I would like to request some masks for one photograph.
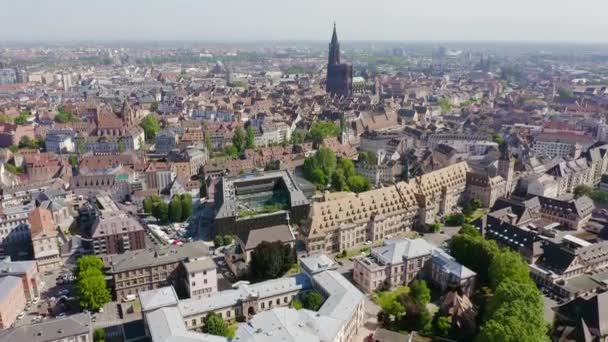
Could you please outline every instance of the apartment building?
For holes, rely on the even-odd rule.
[[[0,329],[7,329],[11,327],[16,320],[18,315],[23,311],[26,305],[26,299],[21,278],[13,276],[7,276],[0,278]]]
[[[29,301],[36,297],[40,297],[40,287],[41,281],[36,262],[34,261],[12,261],[9,256],[0,261],[0,277],[11,276],[20,278],[22,283],[25,298]]]
[[[134,218],[115,208],[116,209],[102,211],[93,224],[92,229],[93,248],[96,255],[107,254],[109,255],[123,253],[127,251],[144,249],[146,247],[145,242],[145,231],[142,225]]]
[[[26,341],[45,342],[92,342],[93,340],[91,332],[92,328],[91,319],[89,313],[78,313],[80,314],[70,315],[65,317],[48,320],[38,323],[26,325],[0,332],[0,342],[22,342]]]
[[[217,290],[217,275],[210,263],[201,261],[208,258],[209,254],[208,247],[202,242],[193,242],[180,245],[156,246],[152,248],[131,251],[111,257],[108,263],[109,267],[109,274],[113,277],[114,291],[117,299],[125,298],[129,295],[136,295],[141,291],[150,290],[170,285],[182,285],[187,278],[189,283],[188,289],[193,292],[212,293]],[[193,270],[193,274],[185,274],[188,267]],[[195,283],[200,279],[203,282]],[[195,264],[188,266],[189,263]]]
[[[472,271],[456,262],[453,258],[443,251],[422,239],[400,239],[398,240],[386,240],[383,247],[373,248],[369,256],[363,256],[355,258],[353,273],[353,279],[363,290],[369,293],[377,290],[392,289],[408,284],[416,279],[425,279],[433,283],[443,290],[449,287],[457,287],[470,297],[472,292],[476,274]]]
[[[39,207],[32,211],[29,216],[29,220],[34,258],[36,260],[39,272],[45,272],[54,270],[60,268],[63,264],[60,254],[60,245],[61,241],[59,232],[54,222],[51,211],[43,208]]]
[[[185,280],[186,288],[190,298],[204,295],[208,295],[217,292],[217,267],[212,258],[207,257],[201,259],[184,262],[182,263],[184,267],[186,275]]]
[[[30,213],[34,210],[35,206],[31,203],[26,205],[20,205],[4,208],[0,208],[0,255],[15,255],[24,256],[28,254],[30,239],[30,233],[28,221]]]

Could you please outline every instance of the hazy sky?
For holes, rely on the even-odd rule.
[[[333,20],[337,22],[340,40],[432,40],[436,41],[459,40],[597,41],[608,42],[608,0],[377,0],[113,0],[0,0],[0,41],[31,40],[58,40],[117,39],[134,40],[329,40]]]

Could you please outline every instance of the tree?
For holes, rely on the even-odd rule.
[[[217,248],[225,245],[224,242],[223,236],[218,234],[217,234],[214,239],[214,246]]]
[[[435,334],[441,337],[448,337],[449,334],[452,326],[452,317],[450,316],[437,316],[437,318],[435,321],[435,326],[434,328]]]
[[[89,255],[87,256],[82,256],[76,260],[75,274],[77,278],[80,277],[80,274],[86,271],[91,270],[97,270],[101,272],[103,271],[104,265],[102,259],[96,256]]]
[[[335,137],[339,136],[341,132],[340,127],[331,121],[318,121],[313,123],[306,137],[309,141],[310,140],[317,145],[322,144],[325,138],[330,137]]]
[[[300,131],[294,131],[291,135],[291,139],[290,143],[293,144],[302,144],[305,140],[305,134]]]
[[[326,181],[325,175],[321,169],[314,169],[312,175],[308,178],[312,183],[316,184],[318,188],[324,188]]]
[[[583,196],[587,196],[591,197],[594,191],[592,187],[585,185],[578,185],[574,190],[575,199]]]
[[[68,160],[70,164],[73,168],[76,168],[78,166],[79,160],[77,156],[75,155],[70,155],[68,158]]]
[[[8,115],[4,114],[0,114],[0,123],[11,123],[13,120]]]
[[[224,149],[224,154],[228,156],[233,157],[238,156],[239,152],[238,148],[236,146],[232,145],[228,146],[227,145]]]
[[[79,122],[80,120],[78,117],[73,114],[69,112],[65,112],[62,107],[60,108],[58,113],[54,116],[54,121],[58,123]]]
[[[255,147],[255,137],[253,129],[251,125],[249,125],[246,130],[245,147],[247,149],[254,149]]]
[[[358,160],[360,162],[366,166],[377,165],[378,163],[377,156],[373,153],[369,151],[362,151],[359,153]]]
[[[181,220],[182,222],[186,220],[192,215],[193,209],[192,196],[189,194],[182,194],[180,198],[181,204]]]
[[[324,302],[325,301],[321,294],[317,291],[310,291],[305,295],[304,299],[303,304],[306,309],[314,311],[318,311]]]
[[[332,179],[331,184],[333,190],[338,191],[346,191],[349,189],[346,180],[343,169],[339,169],[332,175]]]
[[[76,286],[76,296],[81,307],[94,311],[98,311],[102,307],[111,300],[111,294],[106,285],[106,281],[104,275],[99,271],[91,269],[85,273],[85,277],[79,277]]]
[[[239,125],[235,129],[233,139],[232,141],[234,148],[235,146],[239,153],[243,153],[245,146],[245,138],[243,130]]]
[[[178,196],[174,196],[169,205],[169,211],[168,213],[170,222],[179,222],[181,221],[182,213],[182,205],[180,200]]]
[[[345,177],[347,178],[356,175],[355,166],[352,160],[344,158],[340,158],[339,160],[338,158],[338,163],[337,168],[342,170]]]
[[[330,148],[321,147],[315,156],[318,162],[318,164],[325,174],[326,178],[330,178],[336,168],[337,164],[337,159],[335,154]]]
[[[409,285],[410,291],[410,295],[415,303],[420,306],[424,306],[430,302],[431,297],[431,293],[429,288],[424,280],[415,280]]]
[[[155,139],[156,135],[160,130],[161,129],[160,124],[156,116],[152,114],[150,114],[145,117],[140,124],[140,126],[144,129],[144,133],[147,140],[150,141]]]
[[[474,210],[469,202],[468,202],[464,204],[462,208],[462,214],[466,217],[468,217],[472,215],[474,211]]]
[[[207,152],[210,153],[214,150],[213,146],[210,132],[206,131],[205,134],[205,145],[207,149]]]
[[[35,149],[39,149],[41,144],[40,140],[35,139],[31,139],[29,136],[25,135],[20,138],[20,139],[18,147],[21,148]]]
[[[481,237],[481,234],[473,225],[466,223],[462,225],[462,226],[458,233],[458,234],[467,235],[474,237]]]
[[[29,122],[27,121],[29,114],[27,113],[21,112],[17,118],[15,118],[14,123],[18,125],[25,125]]]
[[[150,107],[150,111],[155,112],[157,112],[158,111],[159,103],[155,101],[151,103]]]
[[[155,217],[162,223],[160,224],[165,224],[169,222],[169,209],[168,204],[163,201],[159,201],[161,202],[155,203],[155,204],[152,211],[154,217]]]
[[[228,327],[223,319],[217,314],[212,312],[206,316],[205,322],[202,329],[204,333],[219,336],[227,336],[228,332]]]
[[[368,179],[360,175],[353,175],[355,176],[348,177],[347,181],[348,187],[349,185],[350,190],[357,193],[367,191],[371,189],[371,184]]]
[[[449,226],[460,226],[465,223],[465,217],[464,215],[460,213],[455,213],[457,214],[452,214],[447,216],[445,219],[445,224]]]
[[[280,277],[291,268],[295,261],[294,251],[290,245],[277,241],[273,242],[263,241],[253,250],[249,269],[250,278],[254,280],[261,280],[274,279]]]
[[[522,259],[520,255],[509,250],[503,250],[493,258],[489,268],[489,274],[490,284],[493,289],[496,289],[503,281],[510,280],[518,282],[522,282],[530,281],[529,269],[527,263]]]
[[[105,332],[104,328],[96,328],[94,332],[94,336],[93,338],[94,342],[104,342],[105,340]]]
[[[452,110],[452,106],[448,100],[444,98],[441,98],[438,102],[443,114],[450,112]]]
[[[564,99],[566,100],[571,99],[574,97],[574,93],[569,89],[565,88],[559,88],[558,93],[560,99]]]
[[[125,151],[125,145],[123,140],[121,138],[118,142],[118,151],[121,153]]]
[[[294,298],[291,303],[291,307],[294,309],[299,310],[303,308],[303,304],[298,298]]]

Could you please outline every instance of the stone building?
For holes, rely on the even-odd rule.
[[[60,254],[61,237],[52,217],[52,213],[46,209],[38,207],[31,212],[29,216],[29,220],[31,235],[32,246],[34,254],[34,258],[37,263],[39,272],[43,272],[52,271],[60,268],[63,264]]]

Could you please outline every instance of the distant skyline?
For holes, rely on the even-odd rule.
[[[316,0],[298,1],[260,0],[256,1],[234,0],[215,1],[201,0],[106,0],[102,1],[72,0],[2,0],[0,4],[0,41],[50,41],[126,40],[165,41],[176,40],[199,41],[227,41],[284,40],[329,41],[334,19],[337,23],[340,39],[344,41],[487,41],[608,42],[608,20],[604,19],[608,11],[608,1],[602,0],[513,0],[509,1],[483,0],[435,0],[414,2],[405,0]]]

